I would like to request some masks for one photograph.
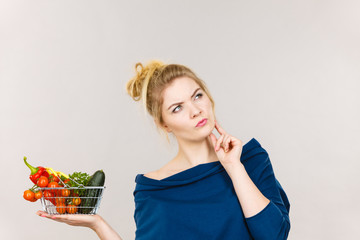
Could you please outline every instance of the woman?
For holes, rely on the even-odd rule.
[[[136,101],[143,100],[144,107],[153,118],[161,133],[165,133],[168,141],[168,133],[172,133],[178,144],[178,153],[174,158],[158,170],[143,174],[138,174],[135,179],[136,185],[134,192],[135,204],[136,239],[261,239],[287,239],[290,228],[289,212],[290,204],[282,187],[275,177],[268,154],[254,138],[243,146],[241,141],[224,130],[216,120],[213,100],[204,82],[200,79],[187,67],[177,64],[165,64],[159,61],[151,61],[144,67],[140,62],[135,65],[136,76],[127,83],[127,92]],[[51,216],[39,210],[39,215],[72,225],[91,227],[101,239],[122,239],[99,215],[59,215]],[[220,134],[219,139],[214,135],[213,130]]]

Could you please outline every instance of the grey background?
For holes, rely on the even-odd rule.
[[[143,109],[126,94],[125,84],[134,74],[134,63],[157,59],[170,63],[179,63],[190,67],[206,82],[215,100],[217,117],[224,129],[244,142],[256,138],[269,153],[276,176],[284,188],[291,203],[291,228],[289,239],[359,239],[359,192],[360,74],[360,28],[359,1],[283,1],[164,1],[33,1],[1,0],[0,5],[0,151],[2,183],[0,229],[2,239],[36,239],[48,237],[52,239],[98,239],[91,230],[67,225],[36,216],[35,212],[41,208],[40,202],[30,203],[22,198],[23,191],[32,186],[28,177],[29,171],[23,163],[22,156],[27,156],[31,164],[51,167],[67,173],[82,171],[90,173],[102,168],[106,174],[106,189],[99,213],[126,239],[134,239],[135,232],[133,192],[136,174],[149,172],[162,166],[176,154],[176,144],[167,145],[157,132],[150,117],[143,114]]]

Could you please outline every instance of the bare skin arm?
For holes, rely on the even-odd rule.
[[[242,208],[245,217],[247,218],[251,217],[255,215],[261,211],[269,204],[270,200],[263,195],[253,182],[247,173],[244,166],[239,160],[241,155],[242,149],[242,142],[238,139],[232,136],[223,130],[217,122],[215,122],[215,128],[221,135],[218,140],[212,132],[209,136],[212,142],[215,151],[220,161],[224,167],[231,179],[236,193]]]
[[[111,226],[99,215],[84,215],[80,214],[70,215],[50,215],[43,211],[38,211],[36,214],[42,217],[45,217],[53,220],[56,221],[65,223],[69,225],[87,227],[93,230],[98,236],[101,240],[122,240],[122,239],[118,234],[117,232],[113,230]]]

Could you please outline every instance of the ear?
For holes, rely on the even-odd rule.
[[[173,131],[168,127],[168,126],[164,124],[160,124],[156,119],[154,119],[154,123],[159,127],[163,129],[169,133]]]

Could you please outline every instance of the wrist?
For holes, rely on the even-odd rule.
[[[112,228],[101,216],[97,215],[96,216],[96,220],[94,224],[91,228],[94,232],[98,235],[99,239],[106,240],[110,239],[113,240],[117,239],[118,240],[122,240],[122,239],[117,232],[112,229]]]
[[[95,215],[96,220],[95,220],[93,224],[89,226],[91,229],[97,233],[98,233],[104,224],[105,222],[103,218],[99,215]]]
[[[244,165],[240,162],[238,162],[236,163],[227,165],[224,167],[228,174],[231,179],[233,179],[235,177],[240,176],[238,175],[244,172],[244,171],[246,172]]]

